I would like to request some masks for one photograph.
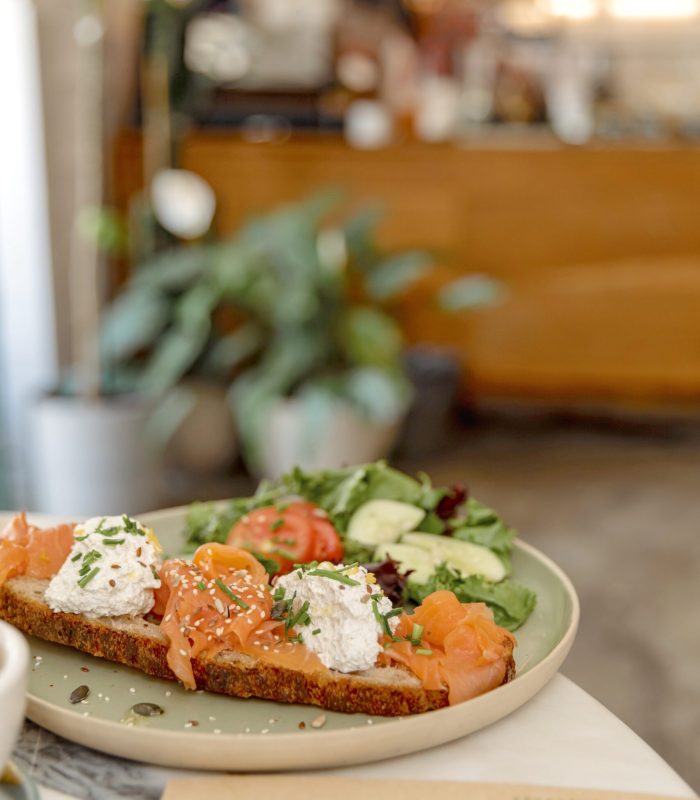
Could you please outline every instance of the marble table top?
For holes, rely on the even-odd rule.
[[[363,766],[334,770],[334,774],[362,777],[390,778],[420,775],[422,779],[475,781],[634,791],[686,798],[697,797],[692,789],[647,745],[609,711],[563,675],[557,675],[543,691],[512,715],[483,730],[449,744],[415,754]],[[159,799],[167,781],[176,775],[191,774],[114,758],[69,742],[27,721],[14,754],[14,759],[26,768],[39,785],[80,800],[115,800],[119,798]],[[44,794],[45,800],[58,800],[57,795],[50,791]]]

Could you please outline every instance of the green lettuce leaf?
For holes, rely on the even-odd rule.
[[[460,521],[459,526],[452,534],[454,538],[480,545],[487,547],[500,557],[509,574],[511,570],[510,554],[516,534],[515,530],[509,527],[496,512],[470,497],[466,505],[466,516]]]
[[[509,630],[514,631],[524,623],[532,612],[536,604],[536,596],[534,592],[510,579],[506,579],[498,583],[491,582],[480,576],[462,576],[458,571],[450,569],[447,565],[441,564],[425,584],[416,584],[409,579],[407,587],[407,598],[419,605],[430,594],[436,591],[447,590],[454,592],[461,602],[484,602],[493,612],[496,623]]]
[[[297,468],[281,478],[279,482],[288,493],[300,496],[318,505],[328,513],[336,529],[342,534],[346,531],[350,519],[356,510],[367,501],[380,498],[408,503],[432,511],[449,489],[434,488],[425,477],[421,482],[381,462],[335,470],[307,472]]]

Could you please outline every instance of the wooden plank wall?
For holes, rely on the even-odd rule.
[[[541,398],[561,402],[691,402],[700,397],[700,149],[683,146],[504,149],[409,144],[372,152],[355,151],[333,137],[260,145],[242,142],[230,134],[213,132],[190,135],[183,148],[183,164],[209,180],[219,199],[218,225],[223,232],[232,230],[248,215],[328,185],[346,186],[356,201],[382,200],[389,211],[381,233],[387,246],[433,248],[439,255],[441,267],[434,280],[471,272],[485,272],[504,279],[509,295],[500,307],[468,315],[446,315],[436,310],[426,286],[406,297],[397,309],[412,339],[452,346],[468,368],[477,397]],[[117,146],[117,199],[121,204],[140,184],[140,142],[135,135],[124,135]]]

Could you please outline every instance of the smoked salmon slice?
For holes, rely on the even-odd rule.
[[[448,689],[450,705],[476,697],[502,684],[505,678],[515,639],[511,633],[495,624],[492,613],[483,603],[462,604],[451,591],[438,591],[428,596],[413,614],[402,614],[394,636],[400,641],[385,639],[385,649],[381,659],[383,663],[397,662],[405,665],[420,679],[426,689]]]
[[[64,524],[47,528],[39,528],[28,523],[24,512],[15,515],[0,533],[0,587],[8,578],[18,575],[44,579],[53,577],[59,570],[70,553],[74,539],[74,524]]]

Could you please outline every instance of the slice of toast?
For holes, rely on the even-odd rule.
[[[448,691],[426,690],[415,675],[402,666],[375,667],[361,672],[346,674],[331,670],[310,674],[270,664],[252,656],[234,651],[225,651],[212,659],[196,658],[192,661],[194,675],[199,689],[242,698],[255,697],[279,702],[309,704],[335,711],[386,716],[400,716],[433,710],[448,705]],[[177,679],[167,664],[168,640],[157,624],[138,617],[92,618],[81,615],[53,612],[43,600],[48,581],[24,577],[9,579],[0,589],[0,617],[26,633],[48,641],[70,646],[86,653],[135,668],[151,676],[172,681]],[[510,655],[504,683],[512,679],[516,672],[509,639]]]

